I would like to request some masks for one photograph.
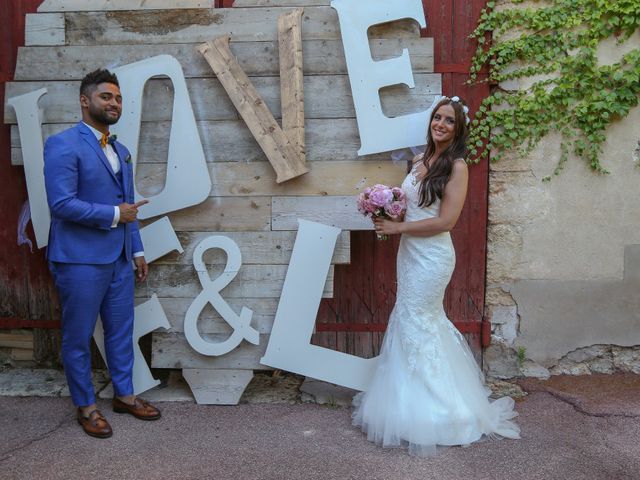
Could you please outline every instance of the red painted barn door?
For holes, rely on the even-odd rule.
[[[0,329],[23,328],[33,328],[34,342],[34,360],[57,365],[59,332],[50,328],[59,324],[51,320],[59,317],[54,294],[44,256],[44,250],[30,252],[27,245],[18,247],[16,237],[19,210],[27,197],[23,168],[11,166],[10,127],[3,123],[0,127],[0,203],[1,207],[0,222],[2,226],[0,230]],[[12,80],[14,74],[18,47],[24,44],[25,14],[35,12],[42,0],[0,0],[0,9],[3,13],[0,19],[0,104],[4,105],[5,83]],[[30,238],[35,238],[30,231]]]
[[[395,262],[398,240],[382,242],[376,241],[373,232],[351,232],[351,264],[335,267],[334,298],[322,300],[317,322],[313,343],[349,353],[366,357],[377,355],[388,317],[395,301]],[[445,308],[449,317],[465,335],[479,360],[482,346],[483,315],[485,287],[488,182],[488,166],[485,162],[470,167],[470,180],[468,196],[461,216],[452,234],[457,256],[456,268],[445,297]],[[481,11],[485,4],[485,0],[423,0],[427,24],[422,36],[434,38],[435,60],[435,72],[442,74],[443,95],[457,95],[466,100],[472,112],[478,108],[481,101],[489,92],[487,84],[466,85],[470,64],[476,45],[467,37],[474,29]]]

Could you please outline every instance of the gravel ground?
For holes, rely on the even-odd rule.
[[[0,479],[112,479],[201,478],[257,480],[316,479],[328,480],[363,479],[423,480],[502,479],[514,480],[585,479],[605,480],[640,479],[640,376],[581,377],[577,380],[525,381],[520,384],[530,393],[516,404],[523,438],[519,440],[482,441],[465,448],[457,447],[442,450],[433,458],[414,458],[401,449],[383,449],[372,444],[350,424],[350,408],[294,403],[252,403],[229,407],[196,405],[191,402],[162,403],[163,418],[155,422],[145,422],[111,412],[108,401],[100,400],[99,405],[114,429],[113,437],[105,441],[83,435],[68,398],[0,397]]]

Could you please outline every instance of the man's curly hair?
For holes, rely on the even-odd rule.
[[[104,83],[110,83],[119,87],[119,83],[116,75],[110,72],[109,70],[100,68],[89,73],[82,79],[80,87],[80,94],[89,97],[99,84]]]

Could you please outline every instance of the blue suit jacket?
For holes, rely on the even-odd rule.
[[[51,218],[47,256],[50,261],[69,263],[105,264],[114,262],[124,250],[127,260],[131,260],[132,254],[143,250],[137,222],[121,223],[115,228],[111,228],[114,215],[114,207],[123,202],[134,203],[133,170],[129,152],[122,144],[115,142],[114,147],[120,161],[122,176],[122,185],[118,180],[94,134],[84,123],[80,122],[75,126],[47,139],[44,149],[44,172],[46,189]]]

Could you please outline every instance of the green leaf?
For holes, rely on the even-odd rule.
[[[504,91],[498,89],[483,101],[475,117],[470,143],[476,151],[484,140],[491,140],[486,149],[529,151],[550,131],[557,132],[562,136],[561,151],[554,174],[559,174],[568,158],[570,149],[583,159],[598,173],[607,172],[599,163],[606,130],[613,120],[626,116],[640,101],[640,47],[624,54],[620,61],[611,65],[602,65],[598,63],[597,49],[601,42],[614,35],[619,43],[640,29],[640,6],[637,0],[533,0],[531,7],[524,8],[521,0],[505,0],[505,8],[495,11],[495,0],[490,0],[482,13],[479,24],[474,33],[479,45],[472,63],[472,80],[481,68],[488,67],[490,80],[498,82],[513,79],[528,79],[528,90]],[[484,35],[493,32],[491,44],[487,46]],[[491,161],[498,161],[501,155],[496,155]],[[505,34],[516,31],[518,36]]]

